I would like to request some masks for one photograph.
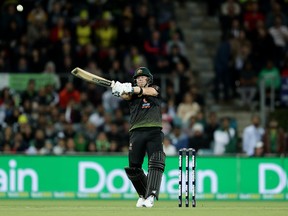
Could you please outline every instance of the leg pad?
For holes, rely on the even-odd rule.
[[[147,183],[147,177],[144,172],[141,168],[130,167],[126,167],[125,170],[126,173],[128,177],[132,183],[137,192],[140,197],[145,197],[146,193]]]
[[[164,152],[156,152],[150,157],[149,164],[148,174],[147,179],[148,177],[147,184],[147,189],[145,197],[147,197],[146,198],[152,194],[156,197],[157,201],[158,200],[158,196],[159,194],[162,177],[165,167],[165,159],[166,157]]]

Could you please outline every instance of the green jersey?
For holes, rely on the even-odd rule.
[[[133,95],[130,101],[129,100],[130,114],[130,131],[137,128],[152,127],[158,127],[162,128],[162,122],[161,105],[161,101],[160,96],[149,96],[143,95],[139,97],[138,95]],[[154,88],[159,92],[159,87],[157,86],[150,86]]]

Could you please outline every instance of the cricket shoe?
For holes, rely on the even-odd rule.
[[[139,198],[136,204],[136,207],[139,208],[143,207],[145,200],[143,197],[139,197]]]
[[[151,195],[144,201],[143,206],[144,207],[150,208],[154,206],[154,204],[155,196],[153,195]]]

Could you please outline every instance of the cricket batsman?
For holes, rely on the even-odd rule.
[[[154,200],[158,198],[162,177],[165,166],[165,156],[162,143],[163,139],[162,126],[161,103],[159,92],[159,87],[153,84],[153,76],[148,68],[144,67],[139,67],[135,72],[133,77],[134,81],[134,85],[131,83],[122,83],[114,81],[114,85],[112,89],[112,94],[128,101],[130,111],[129,156],[129,167],[125,168],[126,173],[136,190],[139,196],[136,207],[146,207],[151,208],[154,204]],[[147,177],[143,170],[142,166],[146,152],[148,156],[148,172]]]

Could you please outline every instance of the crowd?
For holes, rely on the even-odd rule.
[[[229,117],[219,119],[216,113],[205,107],[205,97],[201,93],[201,87],[197,85],[197,73],[191,70],[190,62],[186,53],[185,38],[182,29],[178,26],[175,14],[174,1],[166,0],[153,1],[147,0],[135,1],[131,0],[115,1],[67,1],[63,0],[23,1],[24,10],[20,12],[16,10],[17,1],[2,1],[0,20],[0,73],[35,74],[43,73],[54,74],[56,78],[54,83],[37,88],[37,81],[30,79],[25,89],[17,92],[8,87],[1,88],[0,103],[0,152],[7,154],[23,153],[28,154],[63,154],[128,152],[129,123],[127,105],[125,101],[111,95],[111,90],[91,84],[78,79],[72,79],[68,76],[63,76],[63,72],[69,72],[75,67],[81,67],[93,73],[113,80],[132,81],[132,74],[138,66],[148,66],[155,77],[155,83],[160,81],[157,77],[166,75],[164,94],[162,108],[164,140],[164,150],[167,155],[176,155],[179,149],[185,147],[193,147],[201,154],[217,155],[243,153],[249,156],[258,156],[266,154],[284,154],[287,150],[287,142],[284,132],[272,118],[268,129],[261,127],[261,123],[253,118],[251,125],[243,131],[243,135],[238,133],[237,120]],[[224,87],[232,88],[230,77],[232,45],[234,45],[234,69],[240,74],[234,77],[244,85],[243,79],[253,78],[252,74],[265,62],[275,65],[280,68],[285,65],[283,49],[275,46],[279,58],[270,58],[269,46],[260,46],[259,39],[255,39],[258,43],[257,48],[253,47],[249,37],[259,38],[265,32],[269,35],[263,25],[264,14],[256,26],[251,26],[254,22],[247,20],[243,22],[241,14],[245,14],[242,6],[237,9],[238,13],[236,18],[232,5],[238,5],[237,1],[225,1],[222,5],[229,4],[229,15],[220,14],[224,38],[228,35],[229,40],[223,40],[217,54],[215,63],[216,79],[227,75]],[[254,88],[254,82],[246,80],[248,90]],[[225,65],[223,59],[227,64],[227,70],[222,70]],[[229,97],[230,89],[223,95]],[[260,49],[255,53],[255,48]],[[176,86],[175,79],[179,82]]]
[[[240,98],[243,106],[250,107],[255,101],[259,100],[259,94],[258,87],[260,83],[264,84],[268,102],[271,94],[271,88],[275,90],[276,99],[279,106],[287,106],[287,90],[284,91],[287,77],[288,47],[288,16],[288,5],[286,1],[277,0],[267,1],[247,1],[227,0],[222,2],[218,8],[219,14],[219,19],[222,35],[222,40],[218,48],[214,63],[215,69],[215,86],[214,97],[216,101],[223,100],[230,100],[236,97]]]

